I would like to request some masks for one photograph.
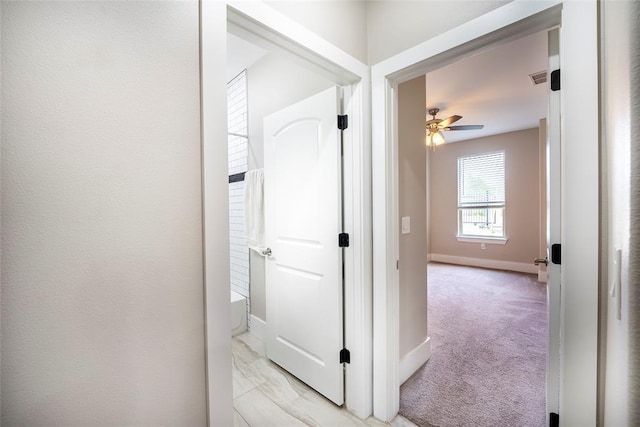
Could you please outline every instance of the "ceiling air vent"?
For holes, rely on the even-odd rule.
[[[533,85],[538,85],[547,82],[547,71],[545,70],[543,71],[537,72],[529,75]]]

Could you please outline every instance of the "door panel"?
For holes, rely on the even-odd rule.
[[[340,134],[337,128],[338,100],[338,88],[332,88],[269,116],[264,121],[265,163],[265,229],[266,243],[272,250],[272,254],[266,261],[267,356],[272,360],[340,406],[343,402],[343,368],[339,361],[339,352],[343,344],[342,282],[342,254],[337,242],[341,226]]]

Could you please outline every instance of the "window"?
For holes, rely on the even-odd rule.
[[[228,113],[228,167],[230,177],[248,171],[248,131],[247,82],[245,70],[230,81],[227,87]],[[230,249],[230,285],[232,290],[244,296],[249,298],[249,255],[245,236],[244,225],[245,206],[244,201],[244,180],[229,180],[229,227]]]
[[[505,158],[504,151],[459,157],[458,161],[458,237],[495,238],[504,240],[505,235],[504,224],[505,196]]]

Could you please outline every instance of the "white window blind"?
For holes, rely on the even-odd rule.
[[[458,208],[505,206],[505,170],[504,151],[499,152],[487,153],[478,155],[468,156],[458,158]]]
[[[482,237],[505,238],[504,220],[505,202],[505,158],[504,151],[460,157],[458,159],[458,237]]]

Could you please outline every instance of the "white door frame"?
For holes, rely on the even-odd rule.
[[[562,163],[562,265],[560,368],[560,425],[594,426],[596,421],[597,385],[597,365],[599,194],[598,33],[596,1],[515,1],[413,47],[372,67],[372,135],[373,215],[374,239],[373,244],[374,290],[374,415],[381,420],[392,420],[399,408],[399,288],[398,272],[395,266],[399,255],[398,244],[397,89],[398,84],[470,54],[562,23],[561,49],[562,61],[561,83]]]
[[[369,67],[312,32],[262,2],[226,1],[227,25],[247,37],[252,37],[291,54],[316,71],[345,87],[345,113],[349,115],[349,127],[344,133],[345,231],[350,234],[350,248],[345,253],[345,342],[351,353],[351,363],[346,366],[346,390],[345,403],[348,409],[362,419],[372,414],[372,300],[370,163],[370,93]],[[209,417],[210,426],[218,420],[228,420],[233,409],[216,404],[216,395],[220,393],[219,378],[215,376],[218,363],[210,344],[219,343],[221,339],[216,323],[220,301],[229,301],[229,283],[219,283],[219,278],[228,276],[228,269],[214,255],[227,250],[220,243],[229,241],[223,230],[214,224],[219,221],[220,210],[211,206],[225,206],[229,201],[218,186],[209,185],[207,181],[223,175],[212,170],[210,165],[220,166],[220,158],[226,159],[226,140],[221,140],[220,121],[213,123],[206,112],[211,111],[220,112],[223,102],[226,111],[226,98],[206,89],[220,84],[216,68],[225,70],[226,58],[214,54],[221,51],[219,38],[221,24],[215,15],[220,9],[215,0],[201,2],[201,30],[203,129],[203,173],[205,273],[205,282],[207,330],[207,382]],[[206,40],[208,34],[216,34],[216,40]],[[231,395],[230,386],[226,391]]]

